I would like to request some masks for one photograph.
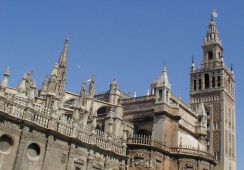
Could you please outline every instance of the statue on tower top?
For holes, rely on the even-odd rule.
[[[211,14],[211,21],[213,21],[215,20],[213,19],[218,17],[218,12],[217,14],[216,10],[213,10]]]

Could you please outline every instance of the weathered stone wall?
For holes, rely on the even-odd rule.
[[[107,169],[111,168],[119,170],[125,168],[126,157],[117,155],[117,156],[110,152],[101,149],[96,146],[88,145],[81,143],[77,140],[72,140],[66,137],[59,134],[51,134],[43,129],[38,129],[34,126],[24,126],[19,122],[14,121],[1,116],[0,131],[0,162],[1,160],[0,168],[6,170],[75,170],[80,168],[82,170],[88,170],[96,168],[101,169]]]

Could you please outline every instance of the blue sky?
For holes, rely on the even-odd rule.
[[[191,58],[194,54],[198,66],[202,60],[202,53],[201,44],[206,32],[210,18],[211,9],[216,9],[219,14],[217,21],[219,33],[224,49],[224,57],[226,65],[233,63],[236,77],[237,119],[237,144],[238,169],[244,169],[244,165],[240,165],[244,160],[244,148],[242,144],[244,134],[240,132],[244,127],[242,122],[243,118],[244,107],[241,102],[244,96],[243,89],[244,81],[241,75],[244,71],[243,66],[244,16],[244,0],[227,1],[207,0],[202,1],[190,0],[172,0],[168,1],[158,0],[75,0],[71,1],[55,0],[29,1],[31,0],[18,1],[0,0],[0,35],[1,39],[0,52],[0,72],[4,72],[8,65],[11,69],[11,77],[10,84],[13,88],[19,83],[24,73],[32,70],[39,87],[46,75],[50,73],[61,52],[65,38],[70,38],[68,80],[67,87],[68,91],[79,92],[83,80],[88,80],[92,74],[96,74],[97,82],[97,91],[103,91],[107,90],[111,81],[115,78],[119,83],[119,87],[124,91],[133,93],[137,91],[137,95],[145,95],[152,81],[158,77],[164,64],[166,64],[174,95],[181,96],[187,103],[189,94],[189,74]]]

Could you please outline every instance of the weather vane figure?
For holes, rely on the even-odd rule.
[[[213,10],[211,14],[211,19],[213,22],[215,17],[216,19],[218,16],[218,12],[217,14],[216,10]]]

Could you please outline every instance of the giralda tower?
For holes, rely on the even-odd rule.
[[[209,151],[214,153],[217,163],[216,170],[236,170],[236,145],[235,102],[235,86],[234,73],[232,69],[227,68],[224,62],[223,52],[223,48],[219,36],[215,19],[217,17],[217,13],[213,10],[207,32],[202,45],[203,53],[203,60],[201,64],[200,68],[196,68],[193,61],[191,68],[190,79],[190,100],[192,109],[196,110],[199,104],[203,103],[208,116],[208,136],[204,139],[208,141],[208,147]]]

